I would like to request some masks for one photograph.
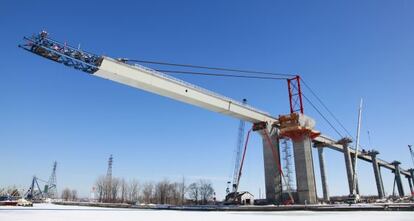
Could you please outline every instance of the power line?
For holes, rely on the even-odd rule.
[[[117,59],[124,62],[134,62],[152,64],[162,65],[173,66],[182,67],[193,68],[204,69],[215,70],[233,72],[243,73],[258,74],[266,75],[281,76],[290,77],[297,76],[292,74],[278,73],[273,72],[255,71],[251,70],[233,69],[221,67],[201,66],[197,65],[185,64],[181,64],[165,62],[155,61],[146,60],[132,59],[120,58],[122,59]]]

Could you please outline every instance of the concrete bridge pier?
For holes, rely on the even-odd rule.
[[[345,137],[338,141],[337,143],[342,145],[343,146],[343,150],[345,162],[346,169],[348,182],[349,189],[349,193],[350,195],[354,193],[353,190],[353,166],[354,164],[352,159],[351,156],[349,144],[350,143],[352,142],[350,138]],[[360,191],[355,191],[358,193]],[[358,186],[357,189],[358,190]]]
[[[402,164],[398,161],[393,161],[392,164],[393,164],[395,168],[394,173],[395,175],[395,179],[398,191],[400,197],[403,197],[405,195],[404,192],[402,182],[400,170],[399,165]]]
[[[375,179],[378,193],[378,197],[379,199],[383,199],[385,197],[384,190],[383,182],[377,159],[377,157],[376,157],[379,153],[379,152],[375,150],[372,150],[367,153],[371,156],[372,160],[372,162]]]
[[[352,153],[351,156],[352,164],[352,168],[353,168],[355,167],[356,155]],[[358,194],[360,193],[359,188],[358,178],[356,175],[355,179],[356,177],[356,182],[355,180],[356,184],[355,186],[356,190],[357,195]],[[352,172],[353,174],[353,171]]]
[[[410,176],[406,176],[409,186],[410,190],[410,195],[413,195],[413,184]]]
[[[296,178],[296,182],[298,199],[297,203],[302,204],[317,204],[317,199],[312,152],[312,138],[319,136],[319,132],[313,130],[316,122],[311,118],[299,113],[290,113],[292,114],[279,116],[279,121],[280,137],[287,137],[291,138],[293,145]]]
[[[318,155],[320,168],[321,179],[323,194],[323,198],[325,202],[329,202],[330,200],[328,184],[327,178],[327,174],[325,165],[324,154],[324,148],[323,146],[319,146],[315,144],[315,148],[316,147],[318,151]]]
[[[413,168],[409,168],[411,169],[408,169],[408,171],[410,174],[410,178],[407,179],[411,179],[411,184],[414,185],[414,169]],[[414,188],[412,188],[411,193],[412,196],[414,196]]]
[[[313,164],[312,151],[312,140],[308,134],[305,133],[292,140],[293,144],[295,167],[296,176],[298,199],[298,203],[303,204],[316,204],[317,200],[315,180]]]
[[[281,203],[282,193],[282,180],[281,175],[278,168],[280,164],[279,139],[276,130],[271,131],[271,130],[267,128],[258,131],[262,137],[263,147],[263,154],[265,183],[266,199],[268,203],[277,203],[275,204]],[[270,139],[272,144],[270,148],[269,146],[268,135]],[[276,162],[273,155],[273,154],[273,150],[276,155]]]

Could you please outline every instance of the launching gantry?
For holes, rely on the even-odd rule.
[[[328,148],[342,152],[350,158],[355,157],[355,152],[345,144],[340,143],[323,135],[313,129],[315,124],[311,118],[303,114],[303,108],[300,93],[291,93],[292,89],[299,86],[300,81],[299,77],[288,79],[291,109],[293,113],[292,101],[296,95],[300,102],[300,112],[274,117],[267,113],[232,99],[213,92],[146,67],[135,64],[128,64],[125,60],[96,55],[67,45],[49,38],[46,32],[24,38],[27,42],[19,47],[43,57],[87,73],[96,76],[186,103],[253,123],[253,128],[259,129],[258,133],[262,134],[266,192],[266,199],[271,203],[280,203],[282,191],[281,175],[277,168],[281,160],[272,158],[272,151],[279,153],[279,137],[289,137],[293,141],[298,198],[296,203],[307,203],[312,204],[317,203],[317,199],[311,148],[313,143],[318,148]],[[400,169],[397,164],[392,164],[379,159],[374,160],[373,156],[359,153],[358,158],[371,162],[375,162],[377,166],[389,169],[395,172],[396,176],[405,175],[410,181],[413,177],[408,171]],[[327,190],[326,167],[320,169],[325,172],[322,178],[323,189]],[[266,135],[271,137],[271,148],[267,147]],[[291,89],[291,81],[296,81],[298,85]],[[328,190],[324,192],[324,198],[329,199]],[[324,155],[320,154],[320,160]]]

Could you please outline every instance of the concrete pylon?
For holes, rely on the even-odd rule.
[[[350,143],[353,141],[349,138],[346,137],[341,139],[336,143],[343,145],[343,150],[345,161],[345,163],[347,175],[349,190],[349,194],[353,194],[353,165],[349,147],[349,143]]]
[[[413,168],[409,168],[411,169],[408,169],[408,171],[410,174],[411,182],[413,186],[414,184],[414,169]],[[414,194],[414,187],[411,193],[413,196]]]
[[[398,191],[400,197],[403,197],[405,195],[404,192],[402,182],[400,170],[399,165],[402,164],[398,161],[394,161],[390,164],[393,164],[395,168],[394,172],[395,176],[395,179]]]
[[[296,178],[298,199],[298,203],[303,204],[307,203],[309,204],[313,204],[317,203],[316,189],[314,171],[313,164],[312,151],[311,147],[312,143],[311,138],[306,134],[302,134],[302,136],[292,140],[293,144],[294,155]]]
[[[356,155],[352,153],[351,155],[352,165],[352,170],[355,166],[356,157],[355,159],[355,157]],[[355,177],[356,181],[355,187],[356,189],[356,193],[358,194],[360,193],[359,188],[358,177]]]
[[[379,153],[379,152],[375,150],[372,150],[367,153],[371,156],[372,160],[372,162],[375,179],[378,193],[378,197],[379,199],[383,199],[385,197],[384,190],[383,182],[381,173],[379,167],[377,159],[377,157],[376,157]]]
[[[317,198],[315,181],[312,152],[312,138],[318,136],[320,133],[314,130],[315,121],[311,118],[300,113],[290,113],[292,114],[279,116],[279,122],[280,136],[291,138],[293,145],[295,167],[297,190],[297,194],[298,198],[297,203],[302,204],[317,204]]]
[[[263,155],[265,183],[266,199],[268,203],[281,203],[282,193],[282,180],[281,175],[278,168],[280,164],[280,160],[279,141],[278,136],[276,130],[272,130],[271,134],[269,129],[265,129],[257,131],[262,135],[263,148]],[[265,134],[265,130],[270,134],[269,136],[272,143],[272,147],[269,147],[269,142]],[[272,150],[277,153],[277,157],[276,162],[274,158]]]
[[[413,195],[413,190],[414,192],[413,185],[413,184],[410,176],[406,176],[409,186],[410,190],[410,195]]]
[[[327,176],[324,157],[323,151],[324,153],[324,147],[320,146],[322,147],[317,147],[318,151],[319,162],[320,168],[321,179],[323,194],[324,201],[326,202],[330,201],[329,191],[327,181]]]

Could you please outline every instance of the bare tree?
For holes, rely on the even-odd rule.
[[[143,198],[144,203],[151,203],[152,201],[154,185],[151,183],[145,183],[143,186],[143,192],[142,190]]]
[[[105,176],[101,176],[96,180],[95,184],[97,193],[98,200],[99,202],[103,202],[105,199],[105,194],[106,180],[107,180]]]
[[[181,182],[170,182],[169,180],[165,179],[156,183],[150,182],[143,184],[141,188],[137,180],[133,180],[127,183],[124,179],[114,178],[110,179],[105,176],[100,176],[95,182],[97,197],[99,202],[110,202],[133,203],[140,201],[144,203],[172,204],[175,205],[184,205],[186,199],[185,197],[187,193],[198,204],[201,199],[200,185],[205,183],[208,181],[194,183],[187,189],[184,176]]]
[[[68,201],[72,199],[72,193],[70,189],[69,188],[65,188],[62,192],[61,198],[65,201]]]
[[[127,201],[128,195],[128,185],[124,178],[120,179],[120,202],[123,203]]]
[[[189,198],[193,200],[195,204],[198,204],[199,198],[199,187],[198,183],[194,183],[196,182],[189,184],[188,190]]]
[[[178,205],[180,201],[181,196],[179,187],[179,183],[175,182],[173,183],[171,183],[168,187],[168,202],[166,203],[171,204]]]
[[[156,202],[162,204],[166,204],[168,200],[168,196],[169,186],[170,184],[168,180],[164,179],[164,180],[157,183],[155,188],[155,192]]]
[[[104,180],[103,193],[103,197],[102,202],[112,202],[112,196],[113,198],[112,190],[113,192],[112,185],[113,179],[109,178],[111,177],[104,176]]]
[[[139,184],[137,180],[133,179],[129,184],[129,194],[128,201],[132,203],[134,203],[138,202],[139,198]]]
[[[200,197],[202,201],[203,204],[208,204],[206,203],[210,200],[214,193],[214,189],[212,186],[212,185],[211,181],[205,180],[199,180],[199,191]]]
[[[185,177],[183,177],[181,182],[178,185],[180,197],[180,205],[184,205],[185,203],[185,196],[186,190]]]
[[[76,201],[78,198],[77,190],[71,190],[71,201]]]
[[[117,178],[113,178],[111,184],[111,193],[110,202],[116,202],[117,200],[118,194],[120,187],[120,180]]]

